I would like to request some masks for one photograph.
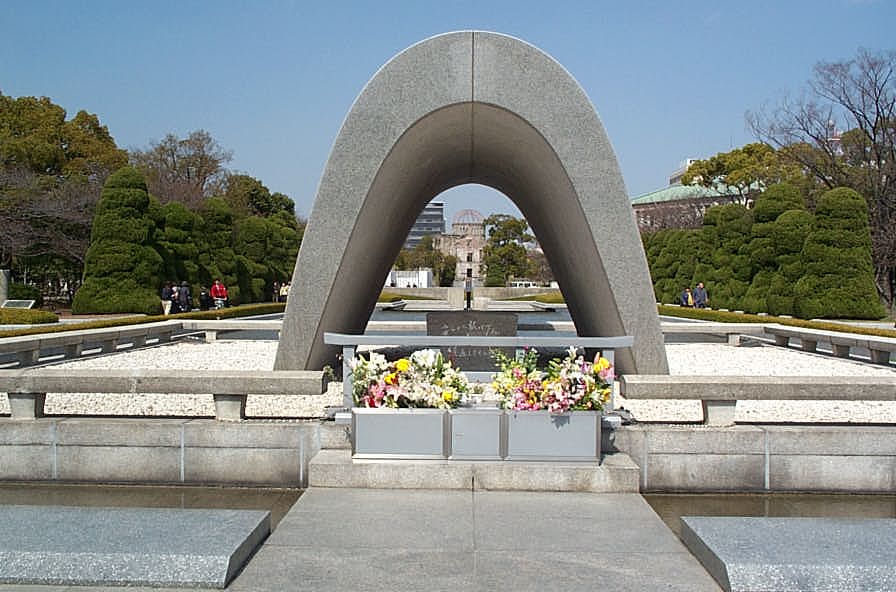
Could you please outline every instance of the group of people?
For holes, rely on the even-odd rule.
[[[281,302],[285,303],[287,301],[291,284],[290,282],[278,283],[280,282],[274,281],[273,287],[272,298],[274,302]]]
[[[192,305],[190,289],[188,282],[184,281],[179,285],[171,281],[165,283],[161,291],[161,301],[164,315],[174,314],[182,312],[188,312],[192,309]]]
[[[689,286],[685,288],[680,297],[680,305],[684,307],[699,308],[701,309],[706,307],[709,301],[708,294],[702,282],[699,282],[693,292]]]
[[[192,311],[193,307],[192,297],[188,281],[182,281],[180,285],[170,281],[165,283],[161,291],[161,301],[164,315],[166,315]],[[202,285],[198,298],[199,308],[204,311],[213,308],[222,308],[229,305],[227,290],[223,283],[219,279],[215,279],[210,291]]]

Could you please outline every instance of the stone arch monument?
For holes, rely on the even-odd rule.
[[[622,373],[668,373],[667,361],[646,260],[615,155],[595,110],[580,86],[560,64],[538,49],[515,38],[489,32],[467,31],[443,34],[423,41],[396,55],[375,74],[353,104],[336,139],[324,171],[297,260],[275,365],[276,369],[317,369],[335,361],[339,349],[323,344],[323,332],[363,333],[387,274],[420,210],[436,195],[454,186],[473,182],[490,186],[506,194],[526,217],[546,254],[580,336],[633,335],[634,347],[617,353],[617,367]]]

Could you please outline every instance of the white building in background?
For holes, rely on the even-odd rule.
[[[484,218],[477,210],[466,209],[458,212],[453,219],[451,233],[434,236],[433,246],[445,255],[452,255],[456,257],[457,261],[454,286],[463,286],[466,278],[472,278],[474,286],[481,286],[484,282],[484,272],[482,268],[483,256],[483,250],[486,244]]]
[[[414,249],[420,242],[424,236],[429,235],[434,237],[445,233],[444,202],[437,201],[433,201],[425,206],[412,227],[404,244],[404,249]]]
[[[431,269],[424,268],[415,270],[391,270],[387,276],[384,284],[384,288],[428,288],[433,287],[433,274]]]

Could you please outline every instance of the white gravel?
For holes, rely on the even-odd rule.
[[[895,369],[772,346],[750,347],[733,347],[723,344],[670,344],[666,346],[672,375],[692,374],[792,376],[893,376]],[[220,340],[212,344],[198,341],[186,340],[160,346],[60,363],[55,366],[60,368],[155,369],[254,369],[271,370],[278,343],[270,341]],[[47,398],[46,411],[50,414],[190,416],[214,416],[212,395],[187,396],[83,394],[73,395],[50,393]],[[736,421],[775,422],[814,422],[896,423],[896,402],[864,402],[744,401],[738,403]],[[324,406],[341,404],[341,384],[333,383],[325,395],[304,397],[278,396],[248,396],[247,415],[254,417],[299,418],[322,416]],[[668,422],[701,421],[702,413],[699,401],[627,401],[618,396],[617,403],[632,411],[639,421],[664,421]],[[9,413],[8,401],[4,395],[0,399],[0,413]]]

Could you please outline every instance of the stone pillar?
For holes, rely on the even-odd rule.
[[[10,280],[11,275],[10,270],[6,269],[0,269],[0,305],[4,301],[8,299]]]

